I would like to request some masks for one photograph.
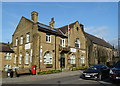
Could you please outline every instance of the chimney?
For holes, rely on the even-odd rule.
[[[50,20],[49,25],[51,28],[52,30],[54,28],[54,24],[55,24],[54,18],[51,18],[51,22]]]
[[[31,13],[31,18],[36,24],[38,21],[38,13],[34,11]]]

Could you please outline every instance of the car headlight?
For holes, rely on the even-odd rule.
[[[114,74],[113,70],[110,70],[109,72],[110,74]]]

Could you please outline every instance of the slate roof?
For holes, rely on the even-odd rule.
[[[95,36],[92,35],[85,32],[86,36],[94,43],[108,48],[113,48],[113,46],[104,40]]]
[[[0,52],[6,52],[13,53],[15,52],[11,49],[9,44],[5,43],[0,43]]]
[[[64,26],[57,29],[59,29],[65,34],[68,30],[68,26],[68,25],[67,25]],[[70,29],[71,28],[72,28],[75,23],[79,21],[76,21],[76,22],[69,24]]]
[[[40,31],[50,33],[54,35],[61,36],[62,37],[66,37],[66,38],[68,37],[63,34],[58,30],[54,28],[55,29],[51,29],[51,27],[45,24],[38,22],[37,23],[39,32]],[[22,16],[22,17],[31,22],[34,23],[33,21]]]

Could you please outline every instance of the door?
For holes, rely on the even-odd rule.
[[[64,53],[61,53],[60,58],[60,66],[61,68],[65,68],[65,58]]]

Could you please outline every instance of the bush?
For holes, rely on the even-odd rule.
[[[74,67],[73,66],[72,71],[79,70],[83,70],[88,68],[88,66],[85,66],[81,67],[78,68]]]
[[[63,71],[60,70],[47,70],[49,71],[44,71],[38,72],[38,75],[47,74],[58,73]]]

